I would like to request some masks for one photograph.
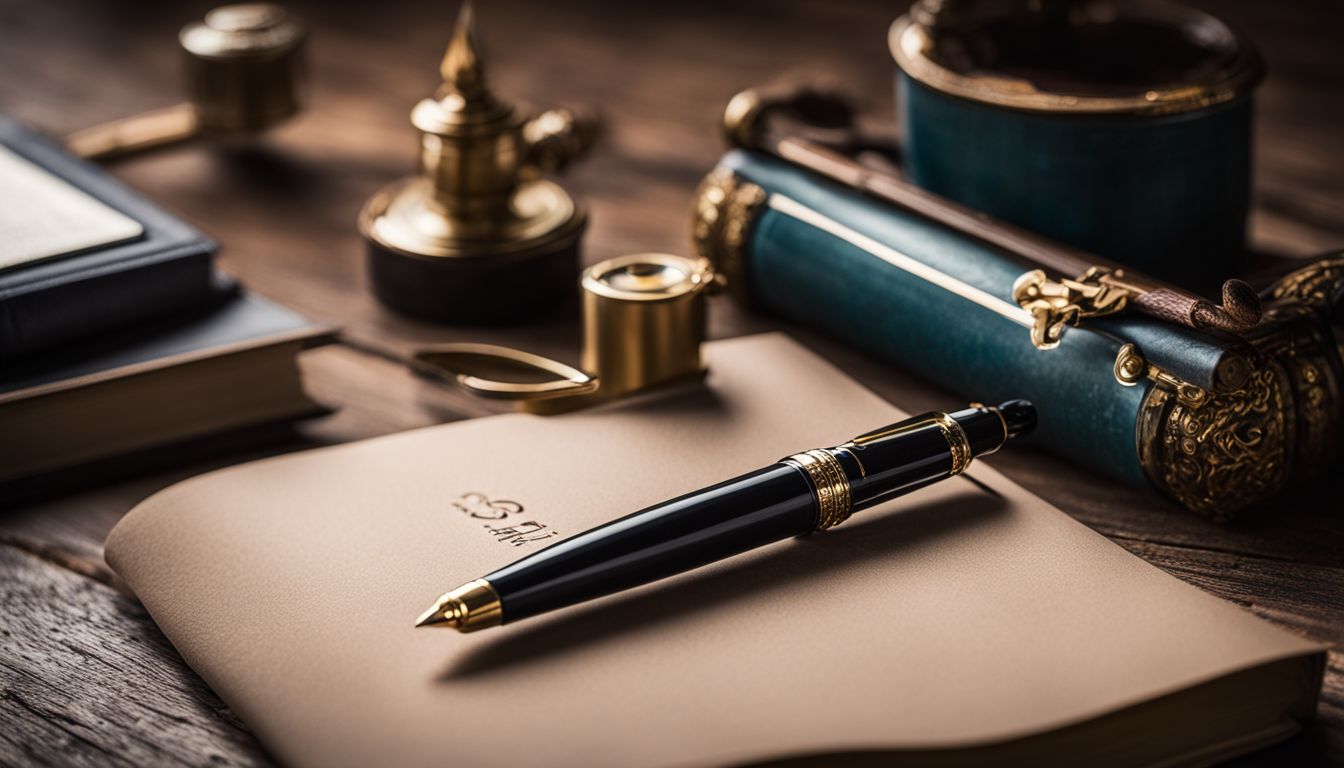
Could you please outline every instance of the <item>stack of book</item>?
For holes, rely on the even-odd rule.
[[[141,466],[153,455],[170,455],[187,441],[249,432],[325,411],[303,392],[296,360],[298,350],[329,339],[332,332],[245,290],[214,270],[215,243],[189,226],[154,206],[99,169],[72,157],[50,140],[15,123],[0,119],[0,436],[0,505],[101,473],[95,468]]]

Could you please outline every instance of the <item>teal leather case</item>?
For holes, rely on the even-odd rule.
[[[990,107],[939,93],[902,74],[898,80],[905,171],[916,184],[997,218],[1125,264],[1171,282],[1197,288],[1215,288],[1244,266],[1245,232],[1251,186],[1251,98],[1247,96],[1219,106],[1171,115],[1141,116],[1045,114]]]
[[[1144,400],[1153,384],[1147,379],[1132,387],[1119,384],[1112,370],[1122,344],[1135,342],[1148,358],[1194,383],[1208,385],[1229,344],[1139,316],[1111,317],[1068,330],[1055,350],[1035,349],[1029,338],[1030,316],[1012,301],[1011,284],[1028,268],[996,248],[762,154],[734,150],[721,161],[741,180],[761,186],[767,195],[753,221],[743,252],[742,276],[752,305],[827,331],[971,399],[989,403],[1025,397],[1037,405],[1041,420],[1032,441],[1107,475],[1137,485],[1148,485],[1137,446],[1137,421]]]

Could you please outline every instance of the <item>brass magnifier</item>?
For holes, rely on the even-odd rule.
[[[279,5],[258,3],[222,6],[207,13],[203,20],[185,26],[179,34],[179,43],[185,55],[187,102],[84,129],[67,136],[64,144],[73,154],[89,159],[108,160],[204,137],[216,138],[254,135],[289,119],[301,110],[306,28]]]
[[[700,350],[706,330],[706,299],[714,284],[714,274],[707,261],[666,254],[646,253],[608,259],[585,270],[580,280],[583,322],[583,341],[579,369],[523,350],[487,344],[459,343],[434,346],[417,352],[411,365],[424,376],[456,384],[479,397],[512,401],[522,411],[545,414],[569,411],[633,395],[695,382],[707,373]]]

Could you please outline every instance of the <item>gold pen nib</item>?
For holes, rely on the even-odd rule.
[[[416,627],[440,627],[457,629],[465,633],[501,624],[503,619],[501,600],[493,588],[485,579],[477,579],[440,596],[432,607],[423,613],[416,621]]]
[[[428,610],[418,617],[415,627],[436,626],[456,628],[458,624],[458,615],[456,609],[456,601],[446,597],[439,600]]]

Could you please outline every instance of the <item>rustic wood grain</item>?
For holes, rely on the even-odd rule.
[[[491,406],[411,377],[400,362],[416,346],[436,341],[477,340],[520,346],[574,362],[579,336],[573,306],[533,325],[501,329],[436,327],[387,313],[368,294],[354,216],[369,193],[412,169],[416,138],[406,119],[411,104],[431,91],[454,10],[451,4],[309,2],[290,4],[313,28],[311,110],[257,144],[187,147],[119,163],[115,173],[223,242],[222,264],[253,288],[317,319],[346,326],[346,344],[307,353],[301,365],[314,396],[341,408],[337,415],[301,426],[298,438],[0,513],[0,764],[248,764],[266,761],[256,744],[181,661],[101,560],[105,534],[134,503],[174,481],[214,467],[285,451],[352,440],[489,413]],[[862,95],[872,123],[888,125],[893,103],[884,29],[899,8],[878,0],[652,4],[500,0],[477,7],[492,79],[503,94],[539,105],[574,104],[600,107],[608,123],[602,143],[565,181],[592,209],[586,261],[637,251],[687,252],[687,208],[693,187],[721,154],[717,117],[732,92],[789,71],[827,71]],[[1337,645],[1344,639],[1344,524],[1340,521],[1337,474],[1233,526],[1214,526],[1142,491],[1118,487],[1051,457],[1018,452],[994,456],[991,462],[1028,488],[1161,568],[1295,631]],[[1297,259],[1344,245],[1344,71],[1337,44],[1344,36],[1344,6],[1327,0],[1280,3],[1200,2],[1258,41],[1271,71],[1257,98],[1257,202],[1251,229],[1258,249]],[[0,111],[58,133],[170,103],[177,92],[175,30],[209,4],[120,0],[3,0],[0,11]],[[874,362],[850,347],[718,301],[712,309],[711,336],[726,337],[764,330],[786,330],[878,392],[911,410],[945,406],[948,395],[904,370]],[[1344,762],[1344,661],[1332,654],[1318,723],[1290,744],[1237,761],[1237,766]]]
[[[117,484],[71,494],[0,512],[0,543],[9,543],[110,584],[114,579],[102,559],[102,546],[108,532],[132,506],[165,486],[212,469],[291,451],[363,439],[489,413],[491,407],[460,393],[431,384],[412,375],[406,367],[341,345],[314,349],[301,356],[300,367],[310,393],[317,401],[340,408],[333,415],[299,425],[296,439],[229,453],[162,472],[129,478]]]
[[[262,764],[267,760],[246,728],[185,664],[159,632],[138,602],[106,586],[9,546],[0,549],[0,641],[0,724],[0,765],[105,766],[138,766],[168,764],[233,766]]]

